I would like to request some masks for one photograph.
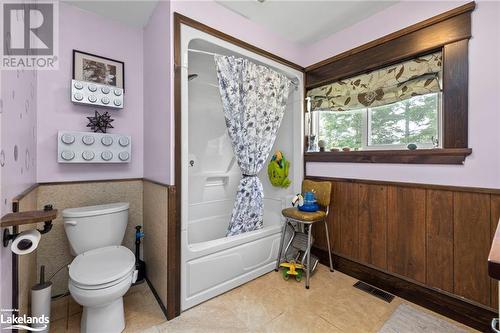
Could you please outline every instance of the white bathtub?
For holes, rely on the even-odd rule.
[[[183,230],[183,237],[187,237],[187,247],[183,249],[185,265],[184,286],[181,308],[185,310],[191,307],[249,281],[274,269],[278,253],[282,222],[281,211],[283,204],[283,200],[265,198],[264,203],[264,228],[254,231],[230,237],[225,237],[230,217],[230,213],[234,202],[230,200],[222,200],[189,205],[190,216],[187,230]]]

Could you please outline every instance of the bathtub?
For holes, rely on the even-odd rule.
[[[185,264],[183,278],[184,286],[181,309],[184,310],[227,291],[249,281],[274,269],[278,253],[282,223],[281,211],[284,206],[284,200],[264,198],[264,225],[262,229],[234,236],[226,237],[226,233],[234,200],[220,200],[189,205],[189,217],[187,230],[183,230],[183,237],[187,237],[187,246],[182,250]]]

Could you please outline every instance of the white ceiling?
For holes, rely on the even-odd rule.
[[[318,1],[302,0],[266,0],[262,2],[255,0],[217,0],[216,2],[230,10],[282,36],[289,41],[304,44],[313,43],[360,21],[398,2],[394,0],[385,1],[329,0]],[[70,0],[65,0],[66,3],[133,27],[142,27],[146,25],[159,0],[130,1],[82,0],[78,1]]]
[[[159,0],[131,1],[113,1],[93,0],[79,1],[67,0],[63,2],[88,11],[92,12],[109,19],[114,20],[133,27],[140,28],[145,27]]]
[[[217,0],[218,3],[258,24],[262,25],[282,36],[290,41],[302,44],[313,43],[360,21],[394,4],[399,1],[340,1],[336,0],[310,1],[306,0],[298,1],[267,0],[262,2],[256,0],[238,1]]]

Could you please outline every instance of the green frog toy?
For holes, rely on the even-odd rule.
[[[286,160],[284,156],[281,151],[277,150],[273,156],[268,166],[268,176],[270,181],[272,185],[278,187],[287,188],[291,183],[288,177],[290,162]]]

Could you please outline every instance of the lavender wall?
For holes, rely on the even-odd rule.
[[[36,129],[37,109],[36,105],[37,89],[37,75],[35,71],[9,71],[0,71],[0,100],[1,146],[0,158],[1,172],[1,191],[0,216],[11,212],[11,199],[35,183],[36,179]],[[11,266],[12,253],[9,248],[5,248],[0,245],[0,308],[11,308],[12,275]],[[3,230],[0,231],[3,235]]]
[[[170,35],[171,27],[169,2],[160,2],[157,6],[144,31],[144,74],[144,122],[146,129],[144,133],[144,177],[159,182],[169,185],[173,168],[172,158],[173,150],[173,117],[170,111],[171,99],[171,73],[172,61],[170,49]]]
[[[500,89],[500,43],[500,25],[498,19],[500,15],[500,3],[480,1],[472,15],[472,33],[473,37],[470,41],[469,54],[469,145],[473,150],[473,154],[467,158],[464,166],[427,165],[358,164],[352,163],[307,163],[307,175],[338,177],[343,178],[368,179],[477,187],[500,188],[500,135],[498,128],[500,121],[500,100],[496,97]],[[453,8],[461,4],[456,2],[401,2],[359,23],[329,37],[309,47],[307,53],[302,64],[310,64],[334,55]]]
[[[143,46],[142,29],[132,28],[60,2],[59,71],[39,71],[38,86],[38,100],[37,149],[38,155],[37,182],[50,182],[129,178],[143,177]],[[115,120],[110,133],[124,133],[132,136],[132,155],[131,162],[126,164],[57,164],[57,130],[87,131],[87,116],[93,115],[95,108],[75,105],[70,102],[69,92],[72,75],[72,49],[84,51],[125,62],[126,91],[123,111],[109,110]]]

